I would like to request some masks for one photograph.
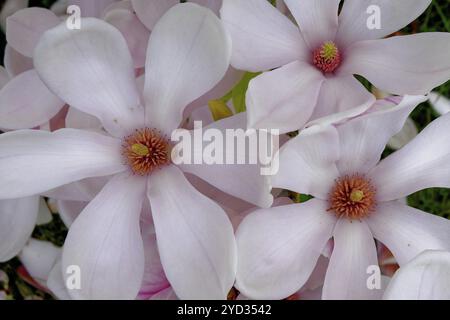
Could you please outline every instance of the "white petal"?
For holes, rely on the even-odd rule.
[[[422,96],[405,96],[398,105],[392,104],[388,107],[367,114],[353,119],[337,127],[339,134],[341,153],[341,157],[338,163],[338,168],[342,175],[365,174],[370,170],[374,168],[379,161],[388,141],[401,130],[407,118],[414,108],[421,102],[426,101],[426,97]]]
[[[99,132],[101,130],[102,126],[101,122],[95,117],[87,113],[81,111],[75,108],[69,108],[67,115],[65,120],[67,128],[80,129],[91,130]]]
[[[400,150],[391,155],[382,161],[370,174],[371,177],[378,190],[377,195],[380,200],[387,201],[399,199],[420,190],[433,187],[450,187],[450,145],[447,140],[450,135],[450,113],[437,119],[430,124],[412,141]]]
[[[399,133],[394,136],[389,140],[388,145],[391,149],[397,150],[401,148],[407,144],[411,141],[417,136],[418,132],[418,130],[416,126],[414,121],[410,118],[407,118],[407,119],[403,127]]]
[[[327,300],[344,299],[355,299],[360,300],[371,299],[375,299],[381,296],[379,289],[369,289],[367,283],[370,275],[367,271],[370,266],[378,267],[377,254],[374,240],[371,232],[365,221],[351,220],[342,217],[335,226],[334,233],[334,249],[330,259],[329,266],[326,274],[322,298]]]
[[[386,300],[450,300],[450,253],[445,251],[426,251],[398,270],[392,279],[383,297]]]
[[[86,202],[80,201],[76,201],[58,200],[57,203],[58,212],[61,218],[65,225],[69,228],[83,210],[84,210],[88,203]]]
[[[285,133],[303,128],[303,127],[309,120],[317,103],[321,86],[325,78],[318,70],[309,64],[304,62],[296,61],[275,70],[264,73],[251,80],[246,96],[246,100],[248,117],[248,127],[258,129],[279,129],[281,133]]]
[[[126,173],[113,177],[98,195],[85,209],[71,226],[64,246],[62,263],[64,272],[70,266],[78,266],[81,271],[81,289],[69,289],[70,295],[76,299],[133,299],[137,296],[142,280],[144,269],[144,253],[139,222],[139,218],[145,194],[145,178],[133,176]],[[65,273],[66,282],[69,278],[70,274]]]
[[[46,286],[58,300],[72,300],[67,290],[65,282],[63,276],[63,272],[62,268],[61,259],[59,259],[52,269],[48,277],[47,281]]]
[[[262,173],[260,164],[249,164],[247,160],[245,164],[238,164],[235,146],[232,147],[225,142],[221,149],[219,143],[215,144],[216,148],[215,152],[221,155],[224,164],[211,164],[207,163],[197,164],[181,164],[180,167],[183,171],[193,174],[197,176],[219,189],[233,196],[262,207],[269,207],[272,203],[273,198],[270,193],[270,187],[266,177]],[[202,135],[200,131],[212,129],[220,131],[225,138],[226,136],[226,130],[240,130],[243,138],[245,136],[246,120],[246,113],[241,113],[231,117],[215,122],[204,128],[195,130]],[[244,156],[247,157],[252,152],[258,152],[250,149],[250,138],[245,138],[245,152]],[[230,155],[232,151],[235,156],[232,163],[227,164],[226,157]],[[202,151],[212,142],[204,142]],[[263,143],[261,138],[258,142]],[[203,161],[207,160],[204,155]],[[268,140],[273,137],[267,137]]]
[[[92,18],[86,18],[81,21],[83,27],[79,30],[69,30],[64,23],[46,32],[36,48],[34,56],[34,65],[40,76],[50,89],[70,105],[99,118],[105,127],[111,134],[122,137],[130,131],[143,126],[143,109],[140,105],[140,99],[135,82],[133,62],[126,42],[122,35],[117,29],[105,22]]]
[[[214,87],[222,78],[228,69],[231,52],[231,42],[220,21],[210,10],[194,4],[184,3],[175,6],[167,12],[154,29],[151,34],[147,51],[144,97],[146,104],[146,118],[147,124],[169,134],[180,125],[184,108],[190,103]]]
[[[327,199],[330,191],[334,183],[335,179],[339,177],[339,173],[336,164],[340,156],[339,137],[336,128],[329,126],[327,127],[313,127],[301,131],[299,135],[286,143],[281,149],[279,155],[279,171],[272,179],[272,186],[286,189],[300,193],[313,195],[321,199]]]
[[[234,67],[238,69],[256,72],[276,68],[299,59],[305,60],[309,58],[309,52],[307,47],[303,40],[298,28],[286,17],[273,7],[268,1],[252,0],[240,1],[242,0],[224,0],[221,12],[221,18],[233,41],[233,50],[231,62]]]
[[[419,95],[428,93],[434,88],[446,82],[450,77],[450,63],[446,53],[450,51],[450,33],[420,33],[412,35],[392,37],[387,39],[362,41],[354,44],[346,50],[344,61],[338,70],[338,74],[358,74],[363,76],[379,89],[395,94]]]
[[[429,102],[432,106],[436,112],[437,112],[441,115],[443,115],[449,112],[450,112],[450,100],[442,95],[436,92],[432,92],[428,95],[429,98]]]
[[[13,200],[0,200],[0,262],[8,261],[19,253],[29,239],[36,224],[36,221],[39,208],[39,197],[35,196],[35,197],[22,198]]]
[[[39,210],[37,218],[36,223],[38,226],[47,224],[51,222],[53,218],[52,213],[46,200],[42,197],[40,199],[39,206]]]
[[[430,4],[432,0],[410,0],[406,1],[402,0],[346,0],[339,17],[339,26],[336,40],[340,46],[345,47],[357,41],[383,38],[401,29],[417,18]],[[380,28],[368,28],[369,22],[373,23],[372,18],[380,18]],[[379,17],[377,14],[377,8],[379,8]]]
[[[218,15],[222,5],[223,0],[189,0],[189,2],[196,3],[202,6],[206,7],[211,10],[217,15]]]
[[[159,20],[170,8],[179,3],[179,1],[175,0],[163,0],[165,1],[157,0],[131,0],[134,9],[138,17],[141,21],[149,30],[153,30],[156,24]]]
[[[33,130],[23,130],[10,132],[0,135],[0,174],[2,181],[0,188],[0,199],[8,199],[34,195],[68,183],[89,177],[110,175],[125,170],[121,153],[121,141],[102,135],[74,129],[62,129],[53,133]]]
[[[338,27],[338,12],[340,0],[300,0],[284,0],[290,11],[295,18],[300,28],[303,37],[311,50],[314,50],[322,45],[325,41],[334,41]]]
[[[28,57],[22,55],[11,47],[10,45],[6,45],[5,49],[4,58],[4,64],[8,74],[12,77],[19,75],[21,73],[34,68],[32,59]]]
[[[22,73],[14,78],[0,90],[0,127],[11,130],[32,128],[46,123],[58,113],[64,105],[64,102],[52,93],[40,79],[35,70],[31,70]]]
[[[382,242],[393,254],[398,263],[402,266],[424,250],[450,250],[450,221],[446,219],[412,208],[395,201],[378,204],[377,209],[367,220],[375,238]]]
[[[324,247],[331,236],[336,219],[333,215],[327,212],[327,203],[319,200],[311,200],[303,204],[296,204],[258,210],[246,217],[239,227],[236,234],[238,249],[238,271],[236,281],[236,286],[241,293],[252,299],[280,299],[288,297],[298,291],[306,282],[310,276]]]
[[[170,166],[152,174],[149,180],[148,193],[156,231],[157,241],[163,267],[167,277],[178,297],[182,299],[225,299],[234,282],[237,261],[235,240],[232,226],[225,213],[218,205],[195,190],[189,183],[178,168]]]
[[[69,0],[69,5],[76,5],[80,7],[81,9],[81,13],[82,17],[98,17],[102,16],[103,11],[111,4],[115,2],[117,0],[94,0],[96,1],[88,0]]]

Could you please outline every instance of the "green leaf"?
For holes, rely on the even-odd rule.
[[[252,79],[259,75],[261,73],[255,73],[247,72],[236,86],[233,88],[232,93],[232,100],[236,114],[237,113],[245,112],[246,110],[245,98],[249,83]]]

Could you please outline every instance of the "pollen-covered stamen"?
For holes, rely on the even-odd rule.
[[[376,206],[376,198],[375,200],[376,191],[369,180],[364,175],[354,175],[352,176],[346,176],[337,180],[335,185],[330,194],[329,203],[330,201],[330,207],[329,211],[333,211],[338,217],[345,217],[351,219],[358,219],[366,217],[372,212],[373,212]]]
[[[158,131],[154,129],[144,128],[145,129],[136,130],[135,133],[125,138],[123,145],[123,153],[127,163],[135,174],[142,175],[147,175],[156,169],[169,164],[170,160],[170,141]]]
[[[341,56],[338,48],[334,42],[328,41],[314,51],[313,56],[313,62],[316,67],[322,71],[326,73],[330,73],[336,70],[339,66],[341,62]]]

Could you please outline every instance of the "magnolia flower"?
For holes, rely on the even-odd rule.
[[[136,13],[137,16],[150,32],[161,17],[166,12],[172,7],[179,3],[179,0],[131,0],[132,7]],[[235,84],[241,79],[243,72],[237,70],[230,66],[225,76],[214,88],[191,103],[187,106],[184,112],[185,118],[194,110],[207,104],[209,100],[220,98],[230,91]],[[190,0],[187,2],[195,3],[210,9],[218,16],[222,4],[222,0]]]
[[[273,178],[272,185],[304,194],[312,194],[315,198],[304,203],[259,210],[246,217],[237,230],[238,264],[236,287],[247,296],[258,299],[280,299],[295,293],[307,280],[327,242],[333,237],[334,245],[325,279],[322,298],[327,299],[368,299],[381,297],[381,290],[370,290],[366,284],[370,275],[369,266],[378,266],[377,255],[374,238],[388,247],[401,267],[421,252],[428,249],[448,250],[450,246],[450,221],[407,206],[396,200],[422,189],[432,187],[450,187],[450,147],[448,140],[450,125],[450,115],[443,116],[432,123],[406,146],[380,162],[381,155],[389,138],[400,130],[409,114],[417,104],[426,100],[424,96],[405,96],[397,107],[393,102],[381,101],[371,108],[368,113],[337,126],[314,126],[305,130],[282,147],[279,154],[279,171]]]
[[[281,133],[297,130],[312,120],[332,115],[336,118],[355,116],[367,110],[373,102],[373,96],[355,79],[354,74],[362,75],[379,89],[396,94],[425,94],[450,78],[450,64],[446,54],[450,51],[450,33],[427,33],[381,39],[405,26],[419,16],[432,0],[346,0],[338,17],[339,0],[284,0],[297,22],[297,26],[265,0],[224,0],[221,12],[222,21],[230,33],[233,41],[233,50],[231,63],[235,68],[254,72],[272,70],[261,75],[251,81],[247,95],[248,126],[252,128],[279,128]],[[372,18],[366,12],[370,6],[378,6],[381,11],[381,28],[369,28],[367,24]]]
[[[231,224],[223,210],[215,203],[198,192],[189,184],[181,170],[170,162],[170,142],[167,137],[181,124],[183,107],[216,85],[227,70],[231,52],[229,39],[217,17],[208,10],[193,4],[180,4],[169,10],[151,32],[147,56],[143,103],[136,85],[133,63],[124,38],[119,31],[103,21],[90,18],[82,19],[83,29],[72,31],[61,25],[45,33],[35,51],[35,66],[44,82],[63,100],[72,106],[99,118],[109,135],[74,129],[62,129],[53,133],[24,130],[0,135],[0,173],[4,187],[0,187],[0,199],[13,198],[36,194],[75,181],[90,177],[113,176],[72,224],[65,243],[62,261],[63,270],[72,265],[78,265],[82,271],[81,289],[69,292],[73,298],[135,298],[139,290],[144,270],[144,256],[139,220],[143,203],[149,201],[162,263],[168,279],[179,298],[225,298],[234,281],[236,262],[234,237]],[[218,188],[232,189],[237,196],[244,194],[237,179],[231,183],[223,166],[208,166],[203,178]],[[258,188],[260,177],[251,177],[242,169],[240,178],[254,183]],[[253,198],[257,205],[268,197]],[[202,175],[201,168],[195,167],[196,175]]]
[[[383,298],[387,300],[450,300],[450,253],[447,251],[437,251],[427,250],[420,254],[398,270],[393,277],[386,290]]]

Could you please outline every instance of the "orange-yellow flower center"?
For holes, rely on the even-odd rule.
[[[143,176],[151,173],[155,170],[170,163],[170,159],[171,145],[168,139],[158,131],[154,129],[144,128],[145,129],[136,130],[132,135],[125,137],[123,145],[123,154],[127,163],[135,174],[141,175]]]
[[[329,202],[330,206],[329,210],[335,213],[337,217],[345,217],[349,219],[360,219],[368,216],[372,212],[373,212],[376,206],[376,191],[369,180],[364,175],[354,175],[352,176],[346,176],[337,180],[330,194]]]
[[[313,62],[316,67],[320,70],[325,73],[331,73],[335,71],[339,66],[341,62],[341,56],[338,48],[334,42],[329,41],[324,43],[318,48],[314,51],[313,56]]]

